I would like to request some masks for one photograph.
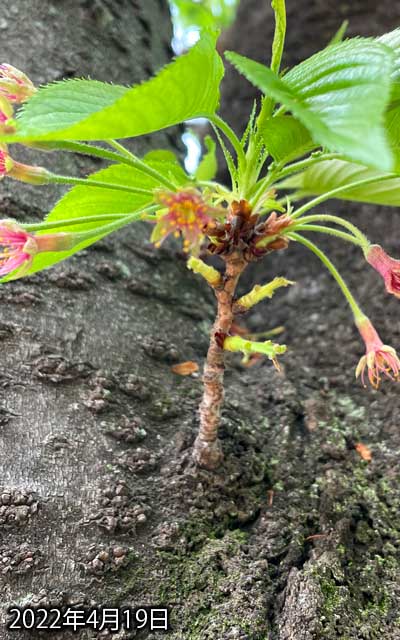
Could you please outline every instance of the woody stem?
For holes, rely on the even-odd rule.
[[[195,461],[198,465],[211,470],[216,468],[223,459],[222,449],[218,438],[218,430],[220,422],[222,405],[224,398],[224,382],[225,360],[224,351],[222,346],[224,338],[230,331],[234,317],[233,306],[234,295],[239,278],[246,266],[247,262],[240,251],[236,251],[225,258],[226,268],[222,286],[215,289],[217,301],[217,316],[211,331],[210,342],[205,364],[203,378],[204,391],[199,411],[200,417],[200,428],[194,444],[193,455]]]

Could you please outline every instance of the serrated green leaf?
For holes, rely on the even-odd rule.
[[[386,127],[388,140],[395,158],[394,170],[400,173],[400,27],[393,31],[379,37],[377,40],[393,49],[395,56],[395,60],[394,69],[392,73],[392,78],[391,101],[386,116]]]
[[[195,178],[200,181],[206,181],[213,180],[216,175],[218,167],[217,165],[216,150],[216,144],[214,140],[209,136],[205,136],[204,140],[204,144],[207,148],[207,152],[203,156],[196,171]]]
[[[398,28],[377,38],[377,42],[381,43],[391,48],[394,52],[395,56],[394,63],[394,67],[392,73],[392,87],[391,100],[400,100],[400,28]]]
[[[350,159],[377,168],[388,171],[392,169],[393,158],[384,133],[383,117],[390,95],[390,87],[394,61],[394,54],[388,47],[371,39],[360,38],[346,41],[329,47],[311,57],[290,71],[281,79],[265,66],[234,53],[226,54],[229,60],[256,86],[282,104],[308,128],[314,141],[332,151],[341,153]]]
[[[184,184],[189,182],[191,178],[186,172],[181,165],[173,152],[166,150],[154,150],[147,153],[143,158],[145,162],[155,169],[165,177],[169,179],[173,182],[178,185]]]
[[[84,120],[93,114],[111,106],[126,94],[129,88],[118,85],[108,84],[94,80],[76,79],[72,79],[64,81],[55,82],[40,88],[38,92],[25,104],[17,116],[18,137],[27,135],[29,138],[29,132],[40,131],[44,132],[62,130],[72,127],[78,122]]]
[[[305,171],[289,178],[280,184],[277,188],[296,189],[300,195],[320,195],[351,183],[376,177],[377,181],[357,188],[345,190],[335,197],[339,199],[393,206],[400,206],[400,178],[387,179],[381,182],[378,181],[387,174],[372,170],[357,164],[339,160],[329,160],[320,162],[310,167]]]
[[[292,116],[276,116],[267,120],[261,132],[265,144],[269,153],[275,161],[284,164],[290,162],[315,149],[317,145],[313,141],[307,128]]]
[[[83,185],[73,188],[62,197],[45,219],[45,223],[56,222],[77,218],[113,214],[130,214],[151,204],[153,200],[152,196],[112,190],[88,187]],[[99,229],[99,234],[83,242],[70,250],[62,252],[44,252],[35,256],[31,267],[27,273],[31,274],[49,267],[65,259],[102,238],[105,234],[101,232],[101,228],[108,222],[97,222],[57,227],[56,232],[82,232],[94,229]],[[156,180],[140,171],[127,165],[113,165],[89,176],[91,180],[120,184],[148,189],[165,188]],[[171,165],[170,171],[176,171],[174,164],[155,160],[147,163],[152,167],[159,170],[162,163],[164,171],[167,164]],[[187,182],[188,177],[183,173],[181,184]],[[52,231],[46,230],[38,233],[49,233]],[[1,281],[8,281],[7,276]]]
[[[394,158],[394,170],[396,173],[400,173],[400,109],[396,108],[397,109],[391,109],[387,112],[386,117],[386,126],[387,138],[389,143],[391,147]]]
[[[155,77],[144,83],[127,89],[87,80],[69,80],[42,88],[25,104],[17,119],[18,127],[16,136],[7,138],[12,141],[23,140],[99,140],[132,137],[150,133],[196,117],[209,116],[215,113],[219,100],[219,85],[223,75],[223,64],[216,50],[216,33],[205,32],[202,37],[188,53],[178,58],[159,72]]]

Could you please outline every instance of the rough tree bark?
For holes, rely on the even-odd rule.
[[[147,244],[148,230],[140,226],[106,240],[54,269],[0,289],[1,337],[3,365],[0,378],[0,572],[1,616],[10,604],[169,604],[172,612],[172,640],[395,640],[399,638],[399,470],[398,393],[389,385],[383,392],[365,392],[354,383],[351,371],[362,350],[335,288],[313,259],[292,248],[256,267],[254,274],[259,280],[282,274],[299,283],[253,313],[247,322],[255,331],[284,323],[290,352],[282,375],[266,362],[242,370],[235,357],[230,358],[221,437],[226,460],[218,474],[193,468],[191,447],[197,427],[196,411],[201,394],[200,377],[175,378],[170,369],[172,362],[203,359],[216,304],[209,290],[187,271],[183,260],[170,249],[155,250]],[[123,82],[141,78],[164,61],[169,35],[164,4],[151,0],[136,2],[35,2],[0,7],[4,58],[29,72],[36,82],[77,74]],[[379,279],[365,269],[362,258],[334,244],[336,258],[348,273],[388,342],[399,343],[398,301],[385,299]],[[305,16],[314,24],[311,44],[316,47],[315,23],[327,38],[338,24],[323,28],[337,4],[288,0],[292,26],[297,28],[291,51],[309,50]],[[2,216],[41,217],[56,197],[56,190],[17,188],[4,181],[1,192]],[[389,249],[400,254],[397,213],[360,206],[351,209],[377,239],[391,238]],[[390,3],[346,4],[348,13],[356,8],[359,32],[390,29],[389,17],[379,30],[377,24]],[[246,3],[240,20],[242,41],[254,41],[254,33],[263,33],[263,52],[268,50],[272,25],[256,16],[257,29],[246,37],[245,26],[253,14]],[[92,169],[87,159],[48,155],[45,160],[68,172]],[[359,440],[371,448],[372,462],[364,462],[353,448]],[[3,629],[0,638],[18,640],[20,634]],[[243,83],[234,90],[244,104]],[[151,143],[166,142],[165,133]]]

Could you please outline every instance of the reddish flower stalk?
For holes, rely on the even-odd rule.
[[[246,266],[247,262],[240,251],[236,251],[224,257],[226,268],[222,286],[215,289],[217,301],[217,316],[211,331],[210,342],[203,374],[203,380],[204,388],[203,397],[200,407],[200,428],[194,444],[193,457],[197,464],[209,469],[215,469],[220,463],[223,457],[220,443],[218,439],[218,432],[221,410],[224,398],[224,382],[225,360],[223,345],[224,339],[229,333],[234,319],[233,304],[236,287],[240,276]]]
[[[400,261],[390,257],[383,249],[380,245],[370,245],[365,254],[368,262],[383,278],[387,292],[400,298]]]
[[[391,380],[398,380],[400,375],[400,361],[395,350],[391,347],[384,344],[369,319],[364,316],[357,324],[360,333],[365,343],[366,349],[366,353],[360,360],[356,370],[356,377],[361,376],[362,383],[365,387],[365,373],[367,373],[370,384],[377,390],[381,381],[382,375],[384,375]]]
[[[27,165],[14,160],[9,156],[7,145],[0,143],[0,179],[1,179],[7,176],[17,180],[31,184],[39,185],[48,183],[50,174],[44,167]]]
[[[200,428],[194,444],[193,457],[197,464],[208,469],[215,469],[223,459],[218,433],[224,396],[224,383],[225,359],[224,344],[231,331],[235,315],[239,311],[235,307],[235,292],[239,278],[250,261],[257,259],[256,244],[260,237],[257,231],[259,216],[253,213],[249,203],[244,200],[232,202],[229,209],[221,209],[209,206],[199,191],[191,188],[176,192],[158,192],[155,199],[166,208],[158,213],[158,220],[151,239],[158,246],[170,234],[183,236],[185,250],[198,250],[204,237],[209,239],[208,252],[219,254],[226,265],[223,274],[193,256],[189,260],[188,267],[203,276],[214,290],[217,301],[217,315],[211,331],[209,347],[204,368],[203,379],[204,391],[199,410]],[[285,346],[273,345],[275,355],[284,352]],[[275,362],[275,358],[268,351],[267,356]],[[267,344],[260,345],[267,350]],[[265,250],[259,250],[264,256]],[[264,231],[264,225],[260,231]]]

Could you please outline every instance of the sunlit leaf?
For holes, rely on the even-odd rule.
[[[13,140],[100,140],[138,136],[168,127],[192,118],[213,115],[219,103],[219,85],[223,75],[223,64],[216,50],[216,33],[206,32],[197,44],[186,54],[176,59],[148,81],[130,88],[125,88],[89,80],[68,80],[43,87],[25,104],[17,119],[18,128]]]
[[[394,51],[395,55],[394,66],[391,77],[392,81],[392,88],[391,99],[396,101],[400,99],[400,27],[394,30],[377,38],[377,41],[389,47]]]
[[[256,86],[279,102],[307,127],[314,141],[332,151],[341,153],[350,159],[383,170],[391,170],[393,162],[391,151],[386,139],[383,123],[384,112],[390,96],[391,75],[394,63],[394,54],[388,47],[371,39],[360,38],[350,40],[328,47],[295,67],[281,79],[268,68],[261,64],[231,52],[227,54],[228,59]]]
[[[78,218],[111,214],[130,214],[151,204],[154,196],[129,192],[117,191],[113,189],[90,187],[83,185],[73,188],[63,196],[48,215],[45,222],[58,222]],[[98,228],[99,234],[84,241],[69,251],[39,253],[34,259],[28,274],[47,268],[67,258],[75,253],[97,241],[105,235],[102,231],[102,227],[109,223],[96,221],[83,224],[69,225],[58,227],[53,231],[82,232]],[[155,179],[134,168],[124,165],[113,165],[91,175],[90,179],[146,189],[165,188]],[[147,163],[155,169],[160,169],[160,164],[166,169],[165,165],[169,164],[171,172],[175,171],[174,163],[168,163],[164,161],[154,160]],[[182,170],[182,185],[187,181],[187,177]],[[41,233],[48,233],[52,231],[46,230]],[[7,275],[2,281],[7,281]]]
[[[345,190],[335,197],[340,199],[394,206],[400,206],[400,177],[378,182],[385,174],[369,169],[357,164],[339,160],[320,161],[305,171],[287,179],[280,185],[281,188],[298,190],[301,195],[319,195],[354,182],[376,177],[377,181],[357,188]]]
[[[292,116],[276,116],[267,120],[261,132],[265,144],[269,153],[275,161],[284,164],[290,162],[315,149],[317,145],[313,141],[307,128]]]

